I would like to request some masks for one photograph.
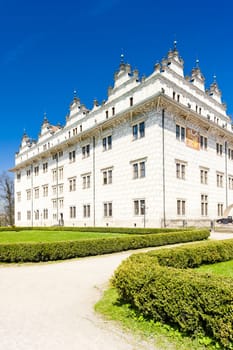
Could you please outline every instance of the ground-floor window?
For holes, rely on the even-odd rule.
[[[71,206],[70,209],[70,218],[76,218],[76,207],[75,206]]]
[[[112,217],[113,212],[112,207],[112,202],[106,202],[102,205],[104,205],[104,217]]]
[[[27,211],[27,220],[31,220],[31,211]]]
[[[203,216],[207,216],[208,214],[208,195],[204,194],[201,194],[201,215]]]
[[[223,216],[223,204],[222,203],[218,203],[217,206],[217,215],[219,216]]]
[[[85,218],[89,218],[90,216],[90,204],[86,204],[84,205],[83,206],[83,217]]]
[[[182,199],[177,199],[177,215],[179,215],[184,216],[186,213],[186,201]]]
[[[134,215],[145,215],[145,199],[137,199],[135,200],[134,201]]]

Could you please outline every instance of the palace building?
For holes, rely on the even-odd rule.
[[[205,88],[205,80],[197,62],[189,77],[184,76],[183,62],[174,42],[174,47],[160,63],[155,64],[152,74],[147,77],[140,78],[137,70],[132,71],[131,66],[123,62],[123,56],[118,70],[114,76],[114,86],[108,88],[108,98],[101,105],[95,100],[91,110],[87,109],[76,95],[72,102],[64,126],[50,124],[45,115],[38,140],[33,141],[24,133],[20,147],[15,158],[15,166],[12,170],[15,174],[15,225],[20,226],[51,226],[55,225],[80,226],[157,227],[191,225],[209,225],[211,221],[223,216],[230,215],[233,204],[233,136],[232,121],[226,113],[226,106],[222,101],[216,78],[208,89]]]

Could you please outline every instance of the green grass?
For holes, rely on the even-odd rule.
[[[208,265],[203,265],[197,269],[200,271],[212,273],[214,273],[226,276],[231,277],[233,278],[233,260],[229,260],[231,261],[222,262]]]
[[[100,233],[90,232],[84,232],[62,231],[50,231],[27,230],[23,231],[16,232],[16,231],[0,232],[0,243],[11,243],[34,242],[46,242],[65,241],[69,241],[83,239],[103,238],[129,236],[126,234]]]
[[[210,350],[223,349],[217,344],[212,342],[211,338],[205,337],[201,337],[193,339],[182,334],[176,329],[168,325],[163,324],[159,322],[155,322],[152,320],[148,320],[131,308],[129,304],[125,304],[120,302],[115,288],[109,288],[104,294],[102,298],[95,306],[95,311],[102,314],[107,319],[117,322],[125,332],[129,332],[136,336],[138,336],[143,340],[147,341],[155,346],[157,350],[202,350],[206,349]]]

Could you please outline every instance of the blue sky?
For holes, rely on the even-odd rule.
[[[90,0],[86,1],[62,0],[58,1],[46,0],[35,1],[29,0],[0,0],[0,116],[1,120],[0,137],[0,173],[14,166],[14,156],[19,147],[24,130],[31,137],[37,139],[45,111],[50,122],[56,125],[59,121],[63,126],[75,90],[83,103],[90,109],[95,98],[101,102],[107,95],[107,86],[112,85],[114,72],[118,69],[121,54],[123,49],[126,61],[139,70],[141,76],[152,74],[154,64],[162,59],[173,46],[173,41],[177,39],[177,47],[185,63],[185,74],[189,75],[198,57],[200,67],[206,79],[206,88],[211,84],[215,74],[224,100],[228,104],[227,113],[233,116],[233,91],[232,87],[233,75],[233,47],[232,43],[233,31],[232,21],[233,5],[229,0],[216,1],[204,0],[189,1],[133,0]]]

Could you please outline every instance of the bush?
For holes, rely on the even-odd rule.
[[[136,249],[148,247],[159,246],[168,244],[192,241],[204,239],[208,238],[209,234],[209,230],[200,230],[175,232],[164,234],[137,235],[126,237],[118,237],[70,241],[35,243],[18,243],[0,244],[0,262],[33,262],[53,260],[60,260],[93,255],[97,255],[127,250],[132,249]]]
[[[127,303],[129,303],[145,316],[154,320],[178,326],[185,333],[193,335],[201,333],[218,341],[227,349],[233,349],[233,279],[206,273],[202,273],[188,269],[183,270],[172,267],[166,267],[166,264],[170,266],[180,266],[184,263],[182,267],[196,266],[202,263],[220,261],[231,260],[233,240],[227,240],[227,242],[206,242],[187,247],[187,252],[185,252],[186,247],[169,249],[163,249],[153,252],[133,255],[122,263],[115,272],[113,279],[113,284],[117,289],[120,297]]]
[[[17,231],[17,232],[26,230],[31,231],[29,230],[52,231],[62,231],[85,232],[93,232],[110,233],[114,233],[137,234],[149,234],[174,232],[187,231],[193,230],[195,229],[187,228],[143,228],[111,227],[73,227],[55,226],[49,227],[45,226],[41,227],[23,227],[17,226],[19,227],[12,226],[14,227],[0,227],[0,231]]]

